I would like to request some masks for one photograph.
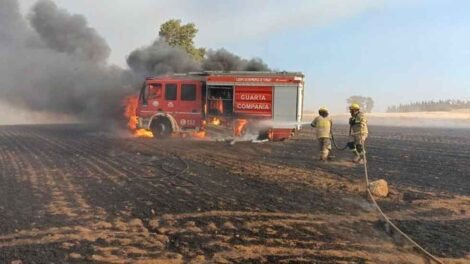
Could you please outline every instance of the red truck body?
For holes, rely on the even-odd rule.
[[[147,78],[143,86],[140,94],[136,113],[138,118],[138,127],[152,131],[156,137],[165,137],[177,132],[183,132],[218,131],[223,134],[242,137],[248,134],[268,138],[272,140],[280,140],[288,138],[299,128],[302,116],[304,80],[302,73],[270,72],[198,72],[200,73],[179,74]]]

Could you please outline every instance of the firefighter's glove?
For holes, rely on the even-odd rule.
[[[351,126],[355,125],[356,121],[355,123],[355,119],[351,118],[350,118],[349,122],[350,126]]]
[[[352,150],[353,150],[357,147],[356,146],[354,142],[348,142],[347,145],[348,148]]]

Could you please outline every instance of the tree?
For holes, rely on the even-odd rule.
[[[366,103],[365,107],[365,111],[368,113],[371,113],[374,106],[374,102],[372,98],[371,97],[367,97],[366,100],[365,105]]]
[[[414,102],[407,104],[401,104],[397,106],[392,106],[388,108],[388,112],[424,112],[447,111],[467,109],[470,109],[470,101],[466,100],[453,100],[447,99],[449,100],[430,101]]]
[[[204,57],[205,53],[205,49],[201,48],[196,48],[194,45],[194,39],[198,30],[194,23],[190,23],[183,25],[180,19],[171,19],[160,26],[159,36],[165,39],[165,40],[169,45],[174,47],[178,46],[186,50],[194,59],[198,61],[202,61]]]
[[[348,105],[355,104],[353,103],[359,104],[364,111],[369,113],[373,111],[372,110],[374,106],[374,101],[371,97],[367,97],[355,95],[350,97],[346,100],[348,104]]]

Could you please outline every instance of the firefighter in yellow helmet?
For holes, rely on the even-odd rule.
[[[366,153],[365,150],[365,142],[367,138],[368,134],[367,120],[363,112],[362,113],[359,104],[353,104],[349,107],[351,116],[349,120],[351,135],[354,140],[354,147],[352,150],[356,157],[355,156],[354,162],[361,162],[364,158]]]
[[[332,120],[328,113],[328,109],[323,107],[319,109],[319,116],[315,118],[311,124],[312,127],[316,128],[316,135],[319,143],[320,155],[320,160],[323,161],[330,159],[331,145],[331,136]]]

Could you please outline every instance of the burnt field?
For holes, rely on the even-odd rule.
[[[317,160],[317,147],[310,129],[306,129],[290,141],[260,144],[241,142],[231,145],[226,143],[177,139],[164,141],[116,136],[87,126],[69,125],[49,126],[0,126],[0,263],[304,263],[428,263],[400,238],[386,233],[378,215],[366,198],[362,166],[350,163],[351,155],[347,152],[337,152],[334,162],[322,163]],[[367,149],[371,179],[384,178],[390,183],[390,197],[379,199],[379,203],[394,222],[424,247],[447,263],[470,263],[470,129],[453,130],[417,128],[372,127]],[[345,126],[336,130],[339,143],[346,143]]]

